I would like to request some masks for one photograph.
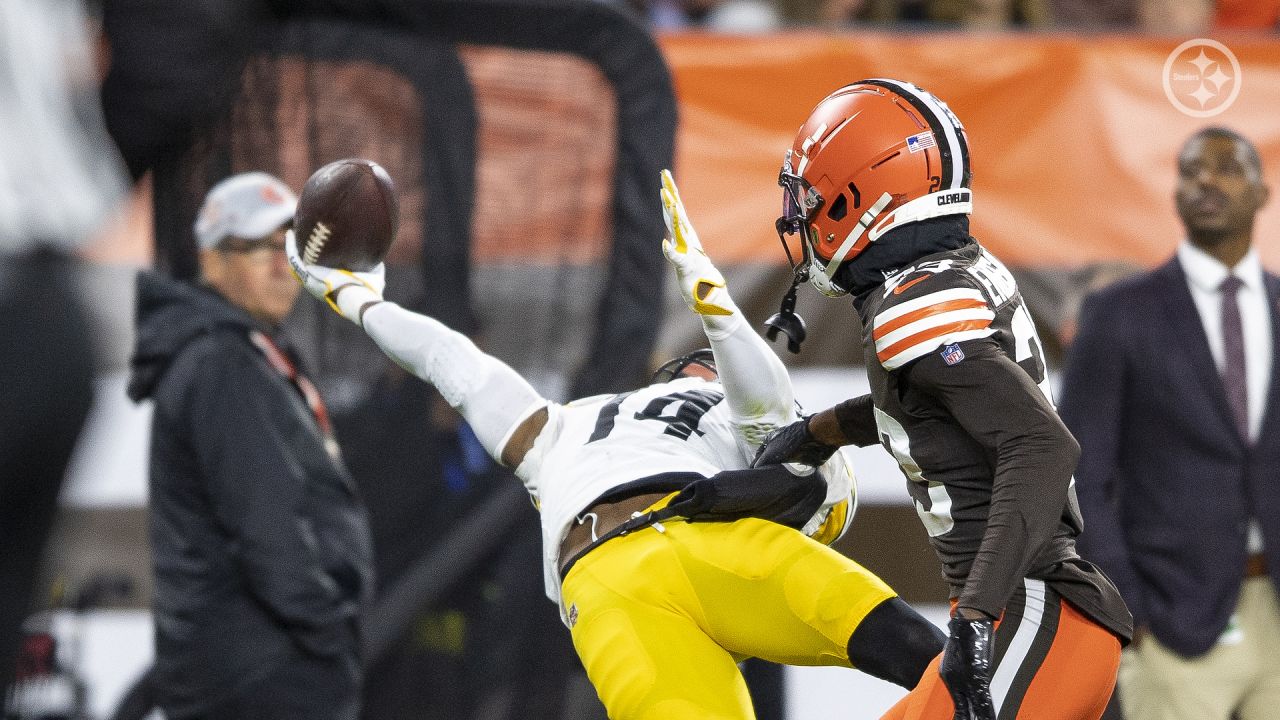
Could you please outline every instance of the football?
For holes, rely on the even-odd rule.
[[[307,181],[298,200],[294,227],[300,254],[306,263],[359,272],[369,271],[383,260],[390,248],[398,228],[398,199],[394,184],[385,169],[370,160],[350,158],[332,162],[320,168]]]

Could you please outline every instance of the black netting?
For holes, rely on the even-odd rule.
[[[375,159],[395,177],[401,201],[400,234],[389,258],[390,298],[433,315],[466,332],[475,328],[468,303],[457,301],[467,295],[469,229],[474,173],[474,114],[470,89],[456,50],[450,43],[387,29],[325,21],[292,21],[261,34],[265,46],[245,60],[232,101],[214,126],[196,134],[188,150],[156,167],[157,236],[161,245],[160,260],[176,275],[190,277],[198,272],[190,223],[206,191],[230,173],[259,169],[275,174],[298,189],[315,168],[340,157],[357,156]],[[332,315],[319,303],[300,301],[288,325],[338,413],[357,405],[368,393],[368,388],[387,370],[388,362],[358,330]]]
[[[567,371],[583,364],[595,336],[599,299],[608,292],[606,276],[613,238],[611,207],[616,150],[616,103],[613,90],[595,65],[575,55],[484,46],[466,46],[462,53],[476,96],[479,123],[476,203],[472,250],[473,297],[487,349],[504,358],[518,358],[519,367],[544,394],[563,399],[570,390]]]
[[[181,152],[165,154],[156,163],[156,214],[160,264],[175,275],[193,277],[198,271],[190,224],[206,190],[229,173],[265,169],[299,189],[312,169],[339,157],[362,156],[386,166],[401,193],[401,231],[389,260],[389,297],[479,337],[488,349],[525,372],[544,393],[555,397],[627,387],[644,378],[661,315],[661,256],[654,251],[661,229],[653,177],[671,161],[675,108],[667,73],[650,39],[630,22],[590,3],[441,3],[424,3],[418,19],[430,32],[346,20],[291,17],[255,30],[256,40],[213,123],[196,124]],[[313,303],[301,303],[289,325],[338,413],[359,403],[389,364],[361,334]],[[503,7],[522,15],[526,23],[491,26]]]

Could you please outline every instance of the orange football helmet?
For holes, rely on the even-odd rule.
[[[832,279],[842,264],[853,260],[888,231],[903,224],[950,214],[967,214],[972,211],[968,141],[961,123],[942,100],[910,83],[885,79],[868,79],[842,87],[821,101],[803,124],[784,160],[778,183],[783,187],[783,211],[775,226],[799,283],[808,280],[823,294],[834,297],[848,293]]]

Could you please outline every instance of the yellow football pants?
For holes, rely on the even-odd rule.
[[[749,720],[754,717],[748,691],[735,662],[750,656],[794,665],[850,665],[846,642],[868,612],[896,594],[879,578],[850,559],[792,529],[753,517],[731,523],[671,521],[611,540],[587,553],[571,569],[562,586],[575,647],[612,720],[668,720],[680,718]]]

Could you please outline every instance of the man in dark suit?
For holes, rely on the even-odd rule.
[[[1274,361],[1280,357],[1280,329],[1276,329],[1280,279],[1262,269],[1253,242],[1253,220],[1269,196],[1257,151],[1248,140],[1225,128],[1208,128],[1192,135],[1179,154],[1176,206],[1187,233],[1174,258],[1153,271],[1106,288],[1087,298],[1062,385],[1061,415],[1082,446],[1076,487],[1085,522],[1080,548],[1112,577],[1133,613],[1138,630],[1121,663],[1119,692],[1127,720],[1213,720],[1274,718],[1280,705],[1280,616],[1275,583],[1280,565],[1280,383],[1272,380]]]

